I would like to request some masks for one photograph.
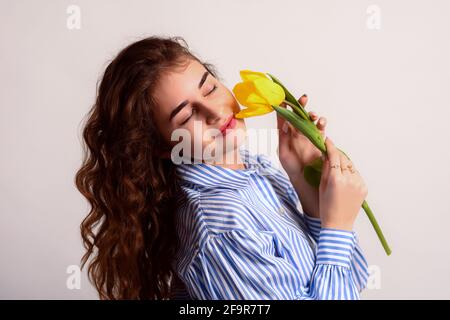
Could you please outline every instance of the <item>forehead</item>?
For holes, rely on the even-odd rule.
[[[203,74],[206,70],[202,64],[194,60],[189,60],[189,63],[163,74],[160,80],[155,93],[159,101],[164,105],[167,103],[172,102],[171,106],[174,107],[176,103],[186,99],[187,95],[194,90],[198,90],[198,84]]]

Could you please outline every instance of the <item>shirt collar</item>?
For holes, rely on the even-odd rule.
[[[263,155],[255,155],[250,152],[245,143],[239,147],[239,154],[245,166],[245,169],[235,170],[205,163],[183,164],[176,164],[176,168],[178,176],[182,185],[188,184],[192,184],[208,188],[216,188],[239,189],[245,188],[248,184],[251,175],[254,174],[264,175],[273,174],[274,169],[269,159]]]

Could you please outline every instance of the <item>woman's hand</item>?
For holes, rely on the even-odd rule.
[[[319,193],[317,189],[313,187],[304,179],[303,172],[304,168],[314,160],[322,155],[321,151],[309,141],[310,140],[283,118],[277,114],[277,123],[279,131],[279,149],[278,151],[280,162],[288,175],[297,193],[301,203],[303,211],[311,217],[320,218],[319,203]],[[316,112],[307,112],[315,123],[324,138],[325,136],[326,118],[320,117],[317,122],[318,116]],[[305,108],[308,98],[304,94],[298,101]],[[283,103],[282,106],[287,107]],[[283,126],[287,131],[283,130]]]
[[[277,123],[280,134],[279,137],[279,155],[280,161],[287,174],[292,178],[296,176],[303,176],[303,171],[304,167],[312,162],[312,161],[321,156],[321,152],[310,140],[277,113]],[[321,133],[323,138],[325,139],[326,118],[321,116],[317,122],[318,116],[314,111],[307,112],[315,122],[317,127]],[[308,96],[304,95],[297,100],[305,108],[308,100]],[[284,103],[280,106],[287,107]]]
[[[320,215],[322,227],[327,228],[332,228],[351,231],[355,220],[361,208],[361,206],[368,193],[368,189],[363,179],[350,160],[341,151],[337,149],[332,141],[327,136],[325,143],[327,150],[327,156],[323,164],[320,184],[319,189],[319,197]],[[331,168],[331,165],[340,166]]]

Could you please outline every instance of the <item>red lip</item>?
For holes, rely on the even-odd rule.
[[[230,123],[234,116],[234,114],[231,114],[225,123],[221,126],[220,130],[223,134]]]

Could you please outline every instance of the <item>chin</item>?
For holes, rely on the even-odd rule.
[[[226,134],[225,136],[221,135],[217,136],[214,140],[205,144],[203,149],[208,151],[203,153],[206,161],[211,160],[207,158],[211,153],[212,158],[216,158],[219,163],[227,161],[226,154],[232,153],[236,152],[239,148],[245,141],[246,137],[245,132],[245,127],[238,130],[238,125],[234,130]],[[218,159],[218,154],[222,154],[222,159]]]

